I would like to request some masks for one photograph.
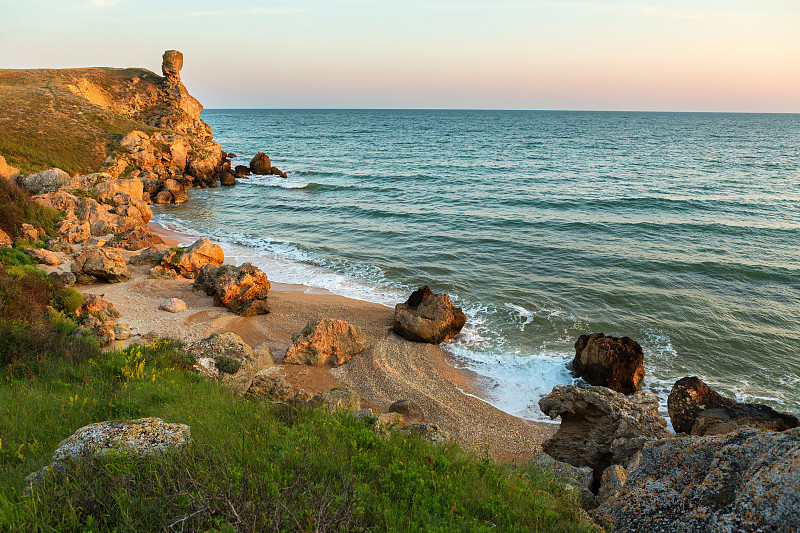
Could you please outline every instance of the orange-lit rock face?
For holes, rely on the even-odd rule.
[[[284,363],[289,364],[306,364],[316,366],[322,366],[326,364],[341,365],[365,349],[366,345],[366,336],[362,329],[342,320],[332,320],[328,319],[309,324],[303,332],[304,334],[297,335],[294,343],[287,351]]]
[[[398,304],[395,308],[394,323],[393,329],[395,333],[413,341],[424,342],[438,344],[456,336],[466,323],[466,317],[460,308],[453,306],[449,295],[433,293],[428,287],[424,286],[413,293],[405,303]]]
[[[175,82],[180,82],[180,72],[183,66],[183,54],[176,50],[166,50],[162,57],[162,74],[168,81]]]

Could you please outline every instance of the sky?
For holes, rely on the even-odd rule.
[[[0,0],[0,14],[5,21],[0,37],[0,68],[58,68],[92,66],[141,67],[160,73],[162,51],[174,48],[184,53],[183,83],[208,108],[424,108],[778,112],[800,113],[800,0],[600,0],[596,1],[516,0],[290,0],[261,1],[239,0]]]

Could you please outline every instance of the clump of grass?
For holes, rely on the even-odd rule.
[[[33,262],[29,256],[19,248],[5,248],[0,250],[0,264],[8,266],[17,266],[32,265]]]
[[[503,465],[463,452],[455,444],[435,445],[416,437],[394,431],[382,437],[367,423],[352,414],[302,408],[237,397],[228,390],[174,365],[184,357],[178,343],[163,341],[103,354],[68,365],[55,366],[29,379],[0,380],[0,469],[0,530],[172,531],[596,531],[579,509],[575,495],[549,474],[532,466],[519,467]],[[117,455],[101,458],[82,458],[73,464],[65,477],[49,479],[26,493],[23,478],[48,463],[57,443],[84,425],[101,420],[153,416],[190,425],[194,443],[186,450],[159,457],[140,458]]]
[[[231,374],[235,374],[239,370],[241,366],[241,362],[239,360],[226,356],[221,356],[216,358],[215,359],[215,365],[222,373]]]

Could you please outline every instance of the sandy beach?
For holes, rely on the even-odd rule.
[[[481,382],[473,375],[452,365],[450,354],[439,346],[408,341],[391,332],[394,309],[382,305],[346,298],[318,288],[274,283],[269,294],[270,314],[244,318],[236,315],[224,308],[215,306],[212,298],[192,288],[192,280],[179,278],[175,280],[148,279],[149,266],[129,266],[133,278],[126,283],[88,285],[80,288],[81,292],[101,294],[122,313],[120,320],[131,328],[133,335],[117,347],[166,336],[191,342],[218,332],[234,332],[253,347],[266,343],[277,364],[275,371],[295,387],[315,394],[345,384],[356,390],[362,396],[362,407],[385,413],[392,402],[402,399],[413,400],[421,407],[427,422],[436,424],[466,448],[505,462],[525,462],[539,452],[541,442],[555,432],[556,425],[523,420],[500,411],[481,399]],[[367,349],[339,368],[281,365],[293,334],[301,330],[310,320],[322,318],[341,319],[361,327],[367,335]],[[150,229],[161,236],[169,246],[190,243],[195,239],[151,223]],[[159,310],[160,303],[169,298],[180,298],[186,302],[188,309],[177,314]],[[127,259],[136,252],[121,251]]]

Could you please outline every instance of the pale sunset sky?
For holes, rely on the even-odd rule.
[[[0,34],[0,68],[58,68],[87,66],[144,67],[160,74],[160,56],[168,48],[184,52],[183,80],[190,92],[209,108],[441,108],[800,112],[800,0],[600,0],[596,1],[514,0],[487,1],[419,0],[297,0],[289,1],[121,0],[0,0],[3,30]]]

